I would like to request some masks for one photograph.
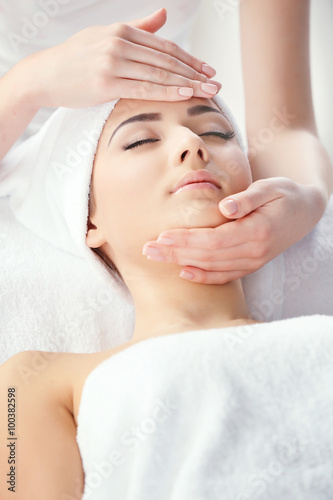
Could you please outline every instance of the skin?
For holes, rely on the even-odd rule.
[[[90,354],[53,353],[26,351],[15,355],[0,367],[0,392],[7,395],[8,387],[15,387],[17,398],[16,412],[17,432],[17,497],[21,500],[58,500],[64,498],[81,498],[84,481],[81,459],[76,440],[77,419],[82,391],[86,377],[102,361],[139,342],[157,336],[204,328],[225,327],[255,323],[250,317],[239,281],[222,285],[200,285],[179,279],[179,266],[167,266],[147,259],[142,254],[142,245],[147,237],[154,237],[159,231],[169,227],[214,227],[228,222],[219,211],[218,204],[225,196],[246,188],[252,181],[249,165],[235,138],[228,139],[201,135],[212,130],[227,133],[231,126],[222,114],[211,111],[197,116],[188,116],[187,109],[199,105],[208,105],[218,110],[213,101],[193,98],[188,102],[174,104],[137,101],[135,111],[126,99],[119,101],[105,126],[98,147],[93,172],[93,196],[87,242],[90,247],[99,247],[115,262],[132,294],[136,305],[136,328],[131,341],[106,351]],[[182,190],[176,193],[171,192],[185,173],[203,169],[211,173],[220,181],[221,189]],[[164,120],[151,122],[134,122],[119,129],[109,145],[110,137],[119,124],[133,115],[143,113],[161,113]],[[7,442],[7,406],[0,405],[0,442]],[[152,136],[159,141],[125,151],[124,144]],[[6,446],[0,448],[0,470],[8,470]],[[0,485],[0,496],[5,500],[13,497],[3,481]],[[229,171],[231,162],[234,167],[232,176]],[[198,211],[198,204],[205,208]]]

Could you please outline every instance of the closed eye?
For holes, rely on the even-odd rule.
[[[131,149],[132,149],[146,143],[152,143],[160,141],[160,139],[146,138],[148,139],[143,139],[135,142],[131,144],[125,145],[124,144],[123,148],[125,151]]]
[[[231,139],[235,136],[235,132],[231,130],[225,133],[224,133],[216,131],[209,131],[199,135],[202,136],[215,136],[220,137],[226,140],[230,140]]]
[[[216,131],[211,131],[200,134],[201,138],[203,136],[216,136],[221,138],[225,140],[229,140],[233,138],[235,136],[235,132],[231,130],[225,133],[224,133]],[[138,140],[133,143],[129,144],[123,146],[122,149],[126,151],[137,147],[147,143],[154,143],[160,141],[160,139],[148,138],[146,139]]]

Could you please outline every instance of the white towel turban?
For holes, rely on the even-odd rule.
[[[127,297],[128,291],[116,276],[112,275],[96,254],[86,244],[89,190],[94,158],[100,136],[106,121],[118,100],[114,100],[97,106],[81,109],[58,108],[37,133],[9,154],[6,163],[10,165],[11,171],[14,163],[17,175],[11,175],[10,195],[12,211],[21,223],[40,237],[62,250],[82,258],[93,267],[96,272],[107,274],[110,284],[115,290],[123,292]],[[229,121],[235,132],[238,143],[246,155],[246,148],[235,119],[227,106],[220,97],[215,96],[214,100]]]

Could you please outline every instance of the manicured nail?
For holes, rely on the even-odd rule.
[[[160,250],[155,247],[150,247],[148,246],[143,248],[143,255],[148,256],[157,256],[161,255]]]
[[[237,203],[233,200],[227,200],[223,202],[222,201],[221,205],[225,211],[228,215],[231,215],[237,212],[238,208],[238,207]]]
[[[217,93],[218,89],[219,88],[215,85],[207,83],[201,83],[201,89],[205,92],[213,95]]]
[[[219,82],[215,80],[208,80],[206,83],[212,84],[217,86],[220,90],[222,88],[222,84]]]
[[[181,277],[188,280],[192,280],[194,278],[194,274],[188,271],[184,270],[182,272],[181,270],[180,277]]]
[[[178,93],[182,96],[191,97],[193,94],[193,90],[194,89],[185,87],[183,88],[178,88]]]
[[[147,246],[148,247],[144,247],[143,250],[142,254],[148,257],[147,258],[147,259],[161,262],[166,260],[166,259],[160,252],[160,250],[155,247],[151,247]]]
[[[159,236],[157,240],[157,242],[162,244],[165,245],[174,245],[175,243],[175,241],[169,237]]]
[[[147,259],[155,261],[159,261],[161,262],[166,261],[166,259],[163,255],[159,255],[149,256],[148,254]]]
[[[205,63],[203,63],[202,66],[202,72],[207,75],[207,76],[211,78],[212,77],[216,75],[216,72],[212,67]]]

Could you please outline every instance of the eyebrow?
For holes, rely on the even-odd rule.
[[[110,145],[112,139],[117,131],[122,127],[128,124],[135,122],[143,122],[158,121],[162,121],[163,118],[161,113],[143,113],[136,115],[129,118],[117,126],[111,136],[109,141],[108,146]],[[197,105],[187,109],[187,116],[197,116],[209,112],[214,112],[224,116],[221,111],[215,108],[205,105]]]

